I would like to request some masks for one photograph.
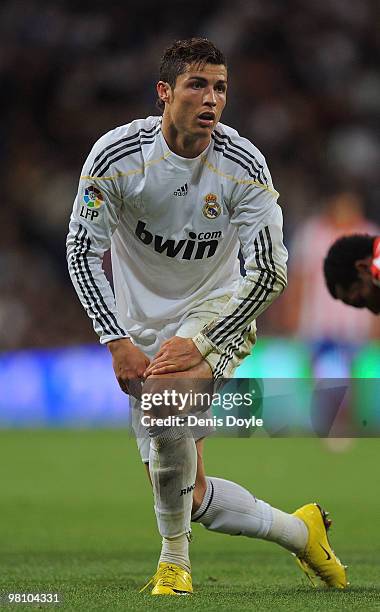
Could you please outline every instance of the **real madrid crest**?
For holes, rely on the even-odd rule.
[[[204,198],[204,204],[202,210],[204,216],[209,219],[214,219],[218,217],[221,212],[221,207],[217,200],[217,195],[212,193],[208,193]]]

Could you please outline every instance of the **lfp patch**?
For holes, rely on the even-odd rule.
[[[96,209],[100,207],[104,202],[104,198],[100,190],[96,187],[91,185],[85,189],[83,197],[84,204],[91,209]]]

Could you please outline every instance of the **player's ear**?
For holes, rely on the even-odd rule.
[[[359,278],[363,279],[367,279],[371,278],[371,268],[372,258],[370,255],[369,257],[358,260],[355,263],[355,269],[357,270]]]
[[[158,96],[162,102],[166,103],[170,101],[171,93],[171,89],[170,85],[166,82],[160,80],[157,84],[156,88]]]

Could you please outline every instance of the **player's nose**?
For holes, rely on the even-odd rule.
[[[216,101],[216,94],[213,87],[210,87],[205,91],[203,103],[211,106],[216,106],[217,102]]]

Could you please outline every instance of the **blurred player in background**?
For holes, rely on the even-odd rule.
[[[380,237],[364,234],[354,234],[349,236],[344,236],[334,242],[330,248],[324,261],[324,275],[327,287],[331,295],[336,299],[340,300],[346,304],[356,308],[366,309],[375,314],[380,314]]]
[[[283,304],[282,313],[284,328],[297,335],[304,340],[313,342],[356,343],[368,341],[377,331],[373,319],[369,313],[362,315],[352,310],[345,309],[339,302],[332,301],[326,290],[323,274],[323,261],[329,246],[341,236],[356,232],[362,234],[376,234],[378,227],[365,216],[363,199],[355,190],[331,186],[321,202],[322,210],[306,219],[294,232],[290,253],[289,276],[290,281]]]
[[[102,343],[107,344],[113,358],[114,371],[122,389],[138,398],[140,384],[144,393],[159,390],[162,380],[210,381],[233,376],[234,370],[250,352],[255,341],[255,320],[285,288],[287,253],[282,240],[282,214],[265,160],[257,148],[231,128],[219,123],[226,101],[227,71],[224,55],[207,39],[188,39],[167,48],[162,59],[157,90],[163,116],[133,121],[106,134],[96,143],[85,164],[73,210],[67,244],[71,279]],[[196,521],[213,531],[271,540],[295,553],[304,572],[317,574],[328,586],[346,587],[345,571],[329,545],[326,532],[328,522],[324,512],[315,504],[308,504],[291,515],[275,509],[234,482],[205,476],[202,458],[202,440],[207,430],[194,437],[188,426],[165,427],[154,423],[161,410],[150,412],[149,436],[141,434],[141,421],[135,425],[142,461],[149,465],[158,527],[163,540],[158,569],[150,582],[153,595],[173,595],[192,592],[189,555],[190,520]],[[115,298],[102,269],[103,253],[111,246]],[[244,255],[246,276],[240,277],[238,255],[239,247]]]

